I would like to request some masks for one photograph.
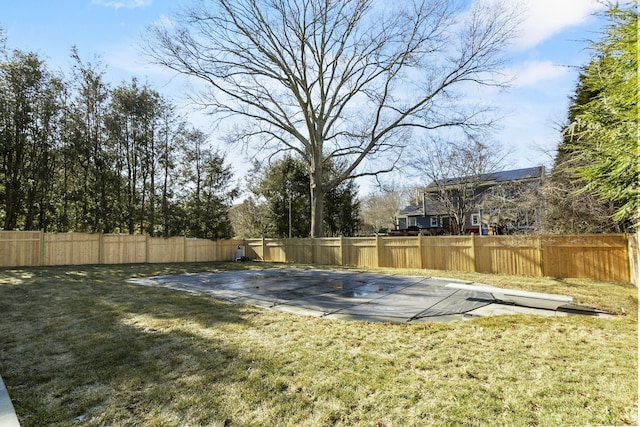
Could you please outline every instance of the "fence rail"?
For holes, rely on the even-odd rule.
[[[35,231],[0,231],[0,267],[69,265],[227,261],[233,259],[239,245],[244,245],[248,258],[268,261],[305,263],[309,264],[447,270],[515,275],[587,278],[600,280],[638,283],[638,246],[639,234],[630,235],[510,236],[492,236],[394,237],[382,236],[347,238],[298,239],[258,239],[214,241],[203,239],[188,239],[183,237],[157,238],[141,235],[116,235],[96,233],[46,233]]]

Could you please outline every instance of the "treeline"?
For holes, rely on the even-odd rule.
[[[225,238],[233,235],[228,213],[229,207],[238,193],[232,182],[232,173],[221,154],[211,149],[207,135],[186,122],[177,112],[174,105],[149,86],[134,79],[113,88],[105,80],[102,65],[83,61],[76,50],[72,49],[73,66],[68,77],[51,72],[38,54],[16,51],[4,54],[0,64],[0,228],[7,230],[25,230],[144,233],[154,236],[183,235],[206,238]]]

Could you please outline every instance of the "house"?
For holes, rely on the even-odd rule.
[[[397,217],[397,229],[402,234],[404,230],[419,230],[423,235],[457,234],[457,224],[464,221],[463,233],[490,234],[502,234],[535,229],[541,215],[541,200],[538,191],[545,175],[543,166],[536,167],[489,173],[469,177],[449,178],[433,182],[423,189],[422,203],[408,206],[401,210]]]
[[[448,212],[440,202],[429,198],[423,193],[422,204],[418,205],[409,205],[399,212],[397,219],[397,226],[398,234],[410,234],[437,235],[450,234],[448,231],[450,227],[450,220]]]

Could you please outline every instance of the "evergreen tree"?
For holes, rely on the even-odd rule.
[[[53,219],[53,180],[61,110],[60,101],[60,94],[62,86],[60,79],[52,74],[37,54],[14,51],[12,55],[0,64],[0,196],[2,223],[2,228],[8,230],[17,228],[30,229],[48,229]]]
[[[209,147],[207,137],[202,131],[195,129],[188,130],[182,129],[180,144],[183,155],[182,185],[184,189],[182,196],[185,216],[185,231],[188,236],[201,238],[220,239],[233,237],[233,230],[229,216],[229,210],[233,200],[237,197],[239,191],[232,183],[233,174],[231,168],[225,164],[223,156]]]
[[[581,192],[594,191],[604,200],[612,204],[615,210],[612,218],[624,227],[637,226],[640,219],[640,170],[638,166],[639,149],[638,144],[638,17],[637,2],[632,2],[624,7],[612,6],[606,13],[609,22],[602,35],[602,39],[591,44],[595,56],[583,70],[582,85],[570,112],[570,123],[564,132],[566,139],[560,153],[569,157],[569,166],[567,170],[575,172],[576,176],[583,185]]]
[[[266,218],[269,224],[267,231],[271,237],[308,237],[310,224],[310,204],[308,194],[308,176],[305,172],[304,164],[289,156],[274,163],[269,169],[262,171],[262,177],[255,191],[266,200]]]
[[[559,146],[551,175],[544,187],[544,192],[548,207],[546,215],[546,228],[553,232],[566,233],[585,233],[618,232],[623,231],[624,225],[619,221],[611,220],[616,210],[616,204],[601,197],[596,190],[586,188],[586,183],[579,178],[576,167],[585,165],[585,160],[576,155],[572,138],[569,133],[564,133],[563,140]],[[585,86],[585,74],[581,71],[575,94],[571,99],[571,104],[568,114],[568,123],[574,123],[581,108],[593,100],[598,94]]]
[[[311,202],[308,189],[309,181],[309,173],[305,163],[291,156],[287,156],[277,161],[267,169],[261,169],[260,165],[255,165],[254,175],[258,176],[257,181],[250,186],[255,194],[264,198],[265,204],[266,217],[269,224],[266,228],[266,232],[273,237],[305,237],[309,236]],[[323,222],[325,235],[335,236],[339,235],[352,236],[356,234],[360,226],[359,212],[360,204],[357,198],[357,186],[351,181],[345,181],[334,189],[326,193],[324,202],[325,208]]]
[[[111,189],[120,178],[112,171],[113,155],[108,148],[108,138],[105,127],[105,120],[110,99],[110,88],[104,81],[104,73],[99,62],[95,64],[86,62],[81,59],[76,48],[73,47],[71,56],[74,61],[71,77],[66,84],[65,110],[62,127],[62,136],[57,174],[57,230],[63,230],[111,232],[117,225],[113,221],[116,205]]]
[[[270,231],[270,223],[266,217],[267,207],[265,202],[260,202],[256,196],[249,196],[241,203],[230,208],[230,218],[234,231],[235,237],[243,239],[269,236],[274,234]]]

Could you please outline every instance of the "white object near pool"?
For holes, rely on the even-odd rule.
[[[450,283],[445,286],[448,288],[480,292],[489,293],[498,301],[516,304],[528,307],[538,308],[552,310],[556,310],[561,306],[572,303],[574,298],[567,296],[524,291],[499,288],[486,285],[478,285],[459,283]]]

